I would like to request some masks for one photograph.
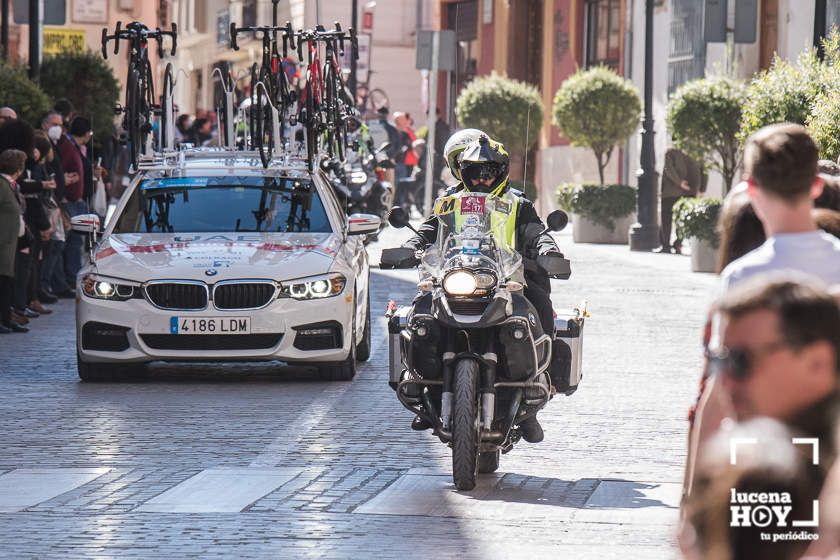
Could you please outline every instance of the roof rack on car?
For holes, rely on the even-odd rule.
[[[224,168],[242,171],[244,162],[244,167],[263,168],[258,151],[254,150],[242,150],[219,147],[205,147],[195,148],[189,145],[182,145],[180,150],[168,150],[144,156],[139,160],[138,171],[158,171],[165,175],[181,172],[188,168],[192,170],[205,168],[218,170]],[[273,158],[267,170],[274,170],[287,172],[291,169],[300,168],[301,172],[306,170],[306,161],[305,157],[286,152]]]

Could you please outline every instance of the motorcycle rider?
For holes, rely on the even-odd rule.
[[[463,190],[501,197],[510,192],[515,198],[514,208],[510,210],[515,221],[515,248],[522,255],[525,274],[524,295],[536,309],[544,332],[551,336],[554,332],[553,308],[550,298],[550,282],[547,272],[535,262],[538,255],[561,254],[552,237],[545,232],[545,228],[532,203],[520,192],[510,188],[508,175],[509,157],[502,144],[491,140],[485,133],[475,130],[457,132],[447,143],[444,154],[453,174],[460,182],[447,190],[444,196],[450,196]],[[436,241],[438,226],[436,216],[432,215],[417,229],[418,234],[402,245],[417,251],[424,250]],[[524,440],[535,444],[543,439],[543,430],[536,418],[532,417],[519,425]],[[431,294],[424,294],[415,299],[415,309],[431,305]],[[422,418],[416,417],[412,424],[412,429],[423,430],[431,427]],[[558,386],[557,377],[560,373],[554,359],[550,371],[552,385]]]

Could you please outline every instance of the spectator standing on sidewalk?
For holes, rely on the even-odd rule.
[[[673,207],[680,198],[687,197],[693,197],[705,191],[704,175],[701,167],[691,158],[681,151],[675,148],[671,148],[666,152],[661,182],[661,208],[660,247],[656,252],[670,253],[671,252],[680,253],[682,240],[678,238],[671,245],[672,217]]]
[[[63,207],[69,218],[79,215],[88,213],[88,204],[85,195],[88,189],[92,194],[93,174],[90,164],[82,150],[91,139],[92,133],[89,121],[82,117],[75,117],[71,125],[69,136],[63,137],[59,144],[59,149],[64,169],[69,177],[66,183],[66,201]],[[69,286],[75,285],[76,275],[81,267],[81,257],[84,239],[81,234],[74,232],[69,232],[63,256],[65,279]]]
[[[0,107],[0,125],[4,124],[7,120],[17,120],[17,113],[13,108],[6,106],[3,107]]]
[[[23,234],[24,225],[19,196],[17,190],[16,182],[19,176],[23,173],[27,156],[24,152],[19,150],[10,149],[0,152],[0,334],[7,334],[11,332],[28,332],[27,328],[17,322],[12,320],[11,309],[14,296],[15,259],[17,251],[19,237]]]
[[[743,158],[748,185],[747,193],[768,237],[762,245],[726,266],[721,275],[722,296],[740,283],[755,277],[774,272],[808,274],[831,286],[840,284],[840,240],[818,229],[813,216],[813,201],[821,194],[822,180],[817,174],[818,148],[803,126],[792,124],[778,124],[762,128],[748,139]],[[698,452],[709,436],[717,431],[723,419],[734,415],[731,397],[721,386],[719,376],[709,375],[705,380],[690,434],[686,473],[685,493],[691,493]],[[713,316],[709,346],[712,351],[719,347],[721,333],[719,315]]]
[[[433,166],[434,171],[433,180],[441,180],[441,175],[446,165],[444,154],[445,145],[451,134],[451,129],[446,121],[443,119],[440,107],[436,107],[436,116],[434,150],[435,152]]]

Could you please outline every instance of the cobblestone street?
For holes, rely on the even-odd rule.
[[[154,365],[148,379],[140,383],[82,384],[77,378],[72,301],[62,300],[52,315],[34,320],[31,334],[0,336],[0,549],[4,558],[134,557],[411,558],[673,558],[675,527],[685,443],[686,411],[696,393],[701,358],[700,343],[703,316],[716,284],[713,275],[691,274],[687,257],[629,252],[625,246],[575,245],[566,231],[557,239],[574,266],[571,281],[553,281],[555,306],[572,307],[587,299],[592,316],[584,328],[584,380],[574,396],[555,398],[540,415],[547,437],[540,445],[521,443],[502,459],[498,474],[483,476],[474,492],[457,493],[451,486],[449,449],[429,434],[410,430],[411,415],[399,404],[388,384],[385,308],[389,299],[408,304],[416,286],[416,271],[372,271],[373,355],[351,383],[311,381],[307,370],[280,369],[279,364]],[[388,229],[370,249],[372,263],[378,263],[380,247],[396,245],[405,233]]]

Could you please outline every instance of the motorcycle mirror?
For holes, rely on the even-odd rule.
[[[409,217],[406,211],[402,207],[396,206],[391,209],[389,213],[388,220],[389,223],[392,227],[397,228],[410,227],[409,221]]]
[[[568,224],[569,220],[568,215],[562,210],[555,210],[548,215],[546,222],[547,222],[548,230],[556,232],[562,231]]]

